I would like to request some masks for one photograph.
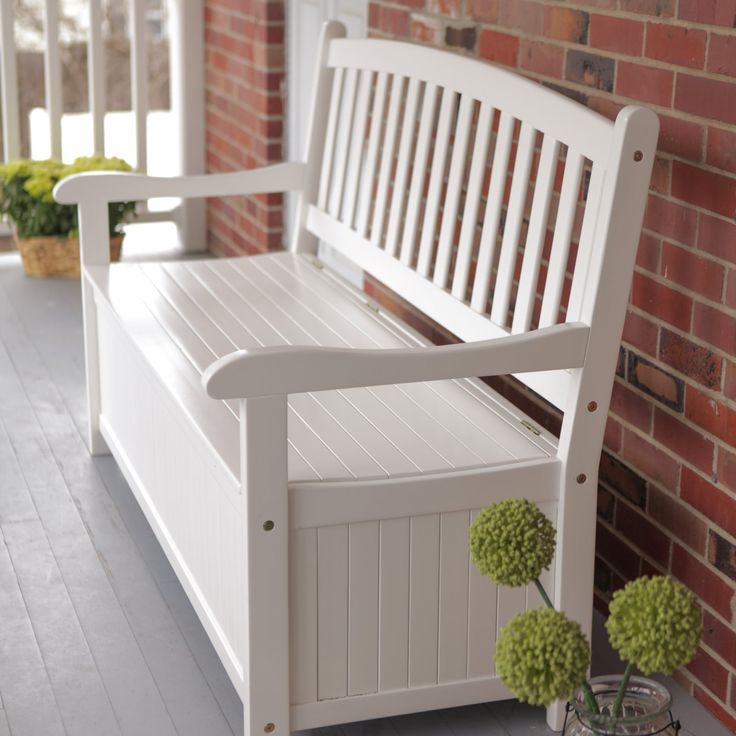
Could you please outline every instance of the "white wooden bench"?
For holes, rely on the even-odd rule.
[[[244,702],[247,734],[272,733],[510,697],[493,672],[495,632],[517,610],[542,604],[534,590],[498,590],[469,565],[465,533],[474,512],[495,500],[518,495],[535,500],[556,521],[559,537],[556,561],[546,580],[556,603],[590,630],[597,469],[627,297],[657,136],[658,121],[651,111],[627,106],[614,124],[551,90],[491,65],[423,47],[376,40],[345,40],[343,26],[328,23],[323,32],[306,161],[239,173],[174,179],[102,174],[69,178],[56,188],[58,200],[79,203],[91,450],[114,453]],[[108,263],[106,202],[164,196],[198,197],[298,191],[294,242],[290,251],[243,258],[145,264]],[[434,347],[328,269],[314,256],[320,239],[464,342]],[[474,376],[513,374],[565,413],[559,441]],[[559,708],[552,707],[547,719],[559,729]]]

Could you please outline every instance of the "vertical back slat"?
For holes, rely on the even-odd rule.
[[[373,72],[363,69],[360,73],[360,80],[357,98],[354,121],[351,138],[344,194],[342,207],[341,218],[348,226],[352,226],[356,203],[360,168],[364,150],[364,139],[367,122],[370,96],[373,80]]]
[[[394,159],[395,142],[405,78],[395,74],[392,80],[391,93],[382,152],[381,163],[375,201],[370,240],[375,246],[380,246],[383,230],[385,211]]]
[[[0,79],[2,99],[3,152],[5,161],[20,157],[20,136],[16,53],[14,29],[14,0],[0,0]]]
[[[330,177],[330,190],[328,204],[328,213],[337,218],[339,212],[343,191],[343,184],[345,179],[347,158],[352,126],[357,82],[357,69],[350,68],[346,71],[345,80],[345,86],[341,102],[335,148],[333,168]]]
[[[465,511],[445,513],[441,514],[441,543],[439,610],[439,647],[438,682],[451,682],[465,679],[467,670],[468,626],[468,547],[467,538],[469,522],[469,513]]]
[[[442,217],[433,281],[439,288],[445,288],[447,282],[453,249],[461,191],[465,172],[465,165],[472,122],[472,117],[475,100],[468,95],[462,95],[460,102],[452,149],[452,153]]]
[[[469,271],[478,217],[480,198],[483,183],[494,111],[493,107],[487,103],[483,103],[480,108],[477,125],[470,172],[468,178],[468,186],[458,246],[457,259],[453,276],[452,295],[459,299],[464,299],[466,295]]]
[[[566,268],[577,207],[581,176],[583,168],[583,156],[569,148],[566,157],[564,172],[557,212],[540,317],[540,327],[551,326],[557,322],[564,282]]]
[[[437,684],[438,632],[439,556],[439,514],[412,517],[411,523],[410,600],[409,635],[409,687]]]
[[[468,627],[467,678],[476,678],[489,676],[494,673],[493,657],[495,649],[496,631],[497,599],[498,588],[493,581],[479,573],[473,562],[469,558]],[[471,522],[477,515],[478,511],[472,511],[471,516]]]
[[[559,142],[547,135],[543,141],[537,173],[520,277],[512,325],[512,333],[520,333],[528,330],[530,326],[544,242],[549,216],[549,210],[559,154]]]
[[[378,688],[378,612],[379,590],[378,584],[379,574],[379,522],[371,521],[351,524],[349,528],[349,596],[348,657],[348,695],[356,695],[376,692]]]
[[[290,623],[290,694],[291,702],[296,704],[314,702],[317,698],[317,529],[298,529],[291,531],[289,548],[290,564],[290,599],[289,603]]]
[[[481,234],[478,257],[471,299],[471,309],[481,313],[485,312],[490,288],[491,273],[494,259],[509,160],[511,151],[514,123],[514,118],[505,113],[501,113],[493,157],[492,168]]]
[[[374,193],[374,180],[378,157],[380,138],[383,125],[383,118],[388,78],[386,73],[380,72],[377,78],[371,113],[370,133],[365,164],[360,179],[361,179],[359,200],[356,225],[356,229],[361,238],[366,236],[371,204]]]
[[[145,8],[143,0],[130,0],[130,16],[131,46],[130,53],[131,75],[131,98],[135,121],[136,139],[136,168],[144,172],[147,167],[147,84]]]
[[[436,137],[426,205],[422,227],[417,269],[421,276],[428,277],[434,250],[435,232],[441,191],[444,182],[447,152],[449,145],[450,131],[457,95],[453,90],[445,88],[443,92]]]
[[[348,557],[348,525],[338,525],[318,528],[318,581],[318,698],[321,700],[347,696],[347,687]]]
[[[62,99],[61,63],[59,45],[59,17],[58,0],[46,0],[44,16],[44,38],[45,42],[44,63],[45,98],[49,127],[49,134],[51,157],[60,158],[62,154],[61,127]]]
[[[386,519],[380,522],[380,576],[379,647],[379,691],[387,691],[400,689],[408,687],[409,606],[410,520],[407,518]]]
[[[90,25],[88,37],[87,63],[88,67],[88,84],[93,133],[93,145],[94,153],[98,155],[104,155],[104,120],[106,104],[105,69],[105,60],[102,30],[103,26],[102,7],[101,0],[90,0],[89,11]]]
[[[580,317],[583,294],[586,282],[592,254],[593,240],[603,188],[605,173],[603,167],[599,164],[593,166],[586,196],[584,213],[574,270],[573,279],[566,317],[566,321],[577,321]]]
[[[402,221],[410,156],[414,139],[416,115],[419,92],[419,82],[415,79],[410,79],[408,87],[408,91],[405,103],[398,153],[390,210],[385,249],[389,255],[395,256],[400,225]]]
[[[332,164],[335,147],[335,140],[342,88],[342,84],[344,72],[344,68],[336,68],[334,72],[330,102],[330,106],[325,139],[318,197],[318,205],[322,210],[326,209],[327,199],[330,183]]]
[[[497,281],[491,309],[491,320],[502,327],[506,325],[518,246],[528,186],[536,133],[533,127],[527,123],[522,123],[517,146],[517,151],[499,260]]]
[[[425,87],[414,159],[406,216],[400,253],[400,259],[403,264],[408,265],[412,262],[416,240],[420,209],[423,197],[424,184],[426,176],[427,161],[431,143],[431,137],[435,115],[438,88],[435,84],[427,83]]]

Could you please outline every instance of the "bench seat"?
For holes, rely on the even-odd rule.
[[[214,360],[236,349],[290,344],[367,348],[386,348],[428,344],[413,330],[367,301],[364,295],[324,269],[314,257],[282,252],[251,257],[197,260],[187,262],[114,264],[108,269],[92,270],[93,281],[135,343],[182,409],[203,432],[234,478],[239,478],[238,402],[216,402],[207,397],[200,383],[201,374]],[[477,379],[462,379],[290,395],[288,421],[289,455],[289,482],[386,478],[477,467],[555,456],[556,439],[536,426],[525,414]]]

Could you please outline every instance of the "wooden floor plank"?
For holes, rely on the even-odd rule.
[[[55,698],[34,632],[16,578],[1,529],[0,531],[0,622],[0,690],[3,699],[4,711],[8,724],[12,724],[13,736],[63,736],[64,729]]]

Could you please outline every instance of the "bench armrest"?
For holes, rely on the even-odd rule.
[[[284,346],[235,351],[211,364],[202,376],[202,383],[209,396],[216,399],[242,399],[263,396],[467,377],[499,375],[580,367],[583,363],[587,347],[589,326],[579,323],[565,323],[526,333],[477,342],[399,349],[361,349],[299,346]]]
[[[139,174],[114,172],[91,172],[70,176],[57,183],[53,191],[54,198],[61,204],[73,204],[93,199],[96,204],[108,202],[135,201],[161,197],[180,197],[184,198],[201,197],[230,196],[291,191],[303,189],[306,167],[305,163],[291,162],[254,169],[228,173],[175,177],[153,177]]]

